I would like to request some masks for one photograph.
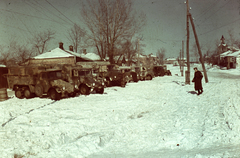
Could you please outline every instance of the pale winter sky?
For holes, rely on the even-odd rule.
[[[0,0],[0,32],[1,36],[0,41],[0,45],[7,45],[11,39],[16,39],[20,41],[19,43],[25,43],[36,33],[41,32],[47,29],[51,29],[56,31],[56,37],[49,46],[48,49],[53,49],[57,47],[59,42],[63,42],[66,49],[70,44],[67,38],[68,31],[73,25],[73,23],[81,24],[80,17],[80,9],[81,1],[77,0]],[[147,23],[142,32],[140,33],[146,45],[144,49],[146,54],[155,53],[156,55],[157,49],[164,48],[166,49],[166,57],[177,57],[182,46],[182,40],[184,40],[184,48],[186,51],[186,7],[185,0],[134,0],[134,8],[139,11],[143,11],[147,17]],[[223,34],[226,39],[229,38],[227,30],[233,30],[235,39],[239,39],[240,31],[240,0],[189,0],[190,11],[193,17],[200,43],[202,46],[202,52],[205,53],[207,47],[215,48],[215,41],[220,39]],[[194,40],[192,30],[190,30],[191,34],[190,42],[190,50]]]

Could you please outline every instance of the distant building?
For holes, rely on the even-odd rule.
[[[178,60],[175,58],[167,58],[164,60],[164,64],[171,64],[178,63]]]
[[[225,45],[225,38],[222,36],[220,40],[221,42],[218,47],[218,56],[217,54],[218,65],[225,67],[227,67],[227,69],[234,68],[238,67],[240,65],[239,61],[240,55],[240,50],[233,47],[229,47],[226,43]]]
[[[222,66],[227,67],[227,69],[234,68],[239,68],[240,66],[240,50],[237,51],[229,50],[221,54],[220,55],[220,62]]]

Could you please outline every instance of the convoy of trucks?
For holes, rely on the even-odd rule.
[[[107,65],[106,70],[102,71],[100,66],[96,72],[96,68],[93,74],[93,68],[84,68],[80,65],[76,66],[64,64],[64,65],[33,66],[17,66],[8,68],[8,74],[5,75],[7,78],[9,88],[15,92],[15,96],[20,99],[24,98],[41,97],[47,96],[53,100],[58,100],[64,97],[73,97],[77,94],[88,95],[93,92],[103,94],[105,87],[114,86],[118,86],[125,87],[126,83],[130,81],[136,82],[139,80],[151,80],[153,77],[167,75],[171,75],[170,71],[163,66],[154,67],[150,68],[142,67],[132,67],[127,69],[124,67],[117,67],[113,65]]]

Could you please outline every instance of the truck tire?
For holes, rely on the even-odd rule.
[[[68,97],[75,97],[76,95],[76,93],[74,92],[70,93],[68,93]]]
[[[90,93],[90,88],[86,85],[81,85],[80,88],[80,93],[84,95],[89,95]]]
[[[96,93],[101,94],[105,93],[104,92],[104,88],[100,88],[102,89],[98,89],[97,88]]]
[[[18,88],[15,92],[15,96],[20,99],[23,99],[23,95],[21,90],[19,89]]]
[[[28,87],[26,90],[25,88],[23,95],[24,93],[24,96],[28,99],[33,97],[33,95],[29,89]]]
[[[52,88],[53,89],[50,89],[48,93],[48,97],[53,100],[59,100],[60,99],[60,95],[56,90]]]
[[[35,87],[34,93],[35,91],[36,96],[41,97],[42,97],[43,93],[43,86],[41,84],[37,84]]]
[[[151,75],[147,75],[146,78],[146,80],[152,80],[152,76]]]
[[[126,86],[126,82],[125,81],[121,81],[120,84],[121,87],[125,87]]]
[[[106,83],[106,87],[111,87],[112,85],[110,80],[108,79],[107,78],[105,85]]]

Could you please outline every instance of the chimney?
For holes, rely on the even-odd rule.
[[[61,42],[59,42],[59,48],[63,50],[64,50],[63,45],[63,43]]]
[[[83,54],[87,55],[85,54],[87,54],[86,49],[83,49]]]
[[[69,47],[69,50],[73,52],[73,46],[71,44]]]

